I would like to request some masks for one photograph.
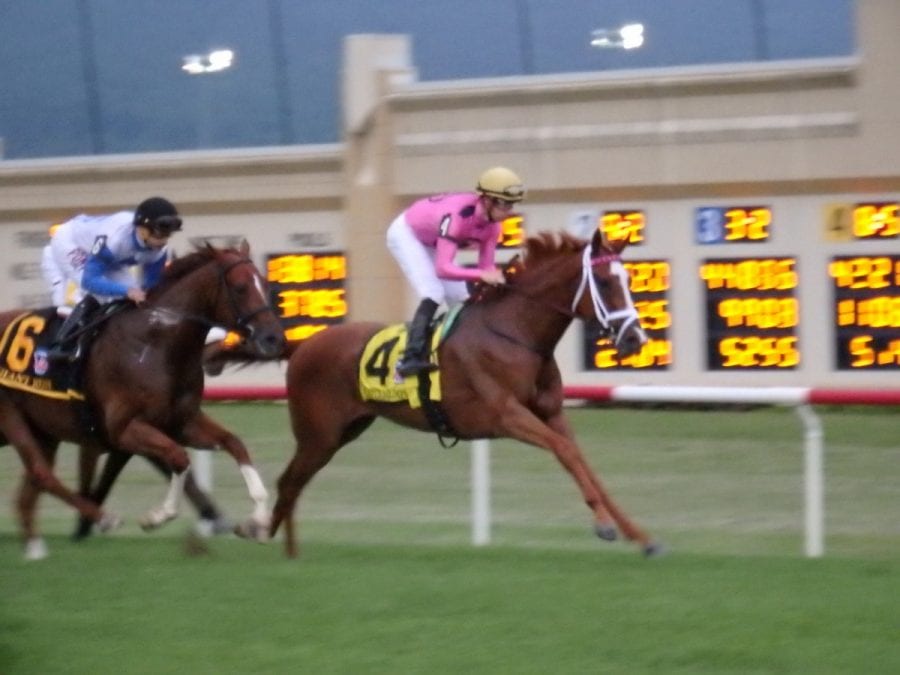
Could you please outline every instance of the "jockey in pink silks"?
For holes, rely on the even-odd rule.
[[[387,246],[421,300],[410,325],[406,349],[397,365],[397,374],[403,378],[436,368],[428,359],[426,339],[427,329],[439,305],[460,302],[468,298],[467,281],[479,281],[492,285],[504,284],[504,274],[495,266],[495,255],[502,220],[511,216],[513,207],[525,197],[524,184],[514,172],[504,167],[494,167],[482,173],[474,192],[437,194],[416,201],[398,216],[387,229]],[[475,268],[462,267],[454,261],[458,250],[478,248],[478,262]]]

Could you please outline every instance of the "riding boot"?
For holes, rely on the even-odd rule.
[[[51,345],[47,355],[49,361],[60,360],[75,361],[80,355],[84,335],[78,332],[85,326],[90,315],[100,306],[98,301],[92,296],[88,295],[77,304],[61,326],[54,341]]]
[[[436,302],[429,298],[425,298],[420,302],[408,330],[407,343],[404,353],[397,364],[396,371],[401,377],[408,377],[424,371],[436,370],[437,366],[429,361],[428,354],[427,334],[429,325],[438,306]]]

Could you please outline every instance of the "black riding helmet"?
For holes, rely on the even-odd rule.
[[[182,220],[178,214],[176,207],[168,200],[162,197],[151,197],[140,203],[135,212],[133,225],[146,227],[157,236],[170,236],[173,232],[181,230]]]

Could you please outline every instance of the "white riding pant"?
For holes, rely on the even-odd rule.
[[[402,212],[388,227],[386,238],[388,248],[420,299],[429,298],[439,304],[444,303],[448,305],[464,301],[469,295],[465,281],[440,279],[435,272],[435,249],[424,245],[415,235]]]
[[[50,292],[50,297],[51,303],[55,306],[70,305],[68,294],[70,285],[64,274],[55,261],[50,244],[48,244],[42,249],[41,266],[41,270],[42,276]]]

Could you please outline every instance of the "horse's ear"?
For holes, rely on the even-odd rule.
[[[239,246],[239,251],[242,256],[247,257],[249,256],[250,246],[248,241],[245,237],[241,242]]]
[[[628,243],[627,238],[615,239],[609,239],[607,235],[600,228],[596,228],[591,242],[591,248],[592,256],[595,257],[605,252],[610,252],[617,255],[621,253]]]

